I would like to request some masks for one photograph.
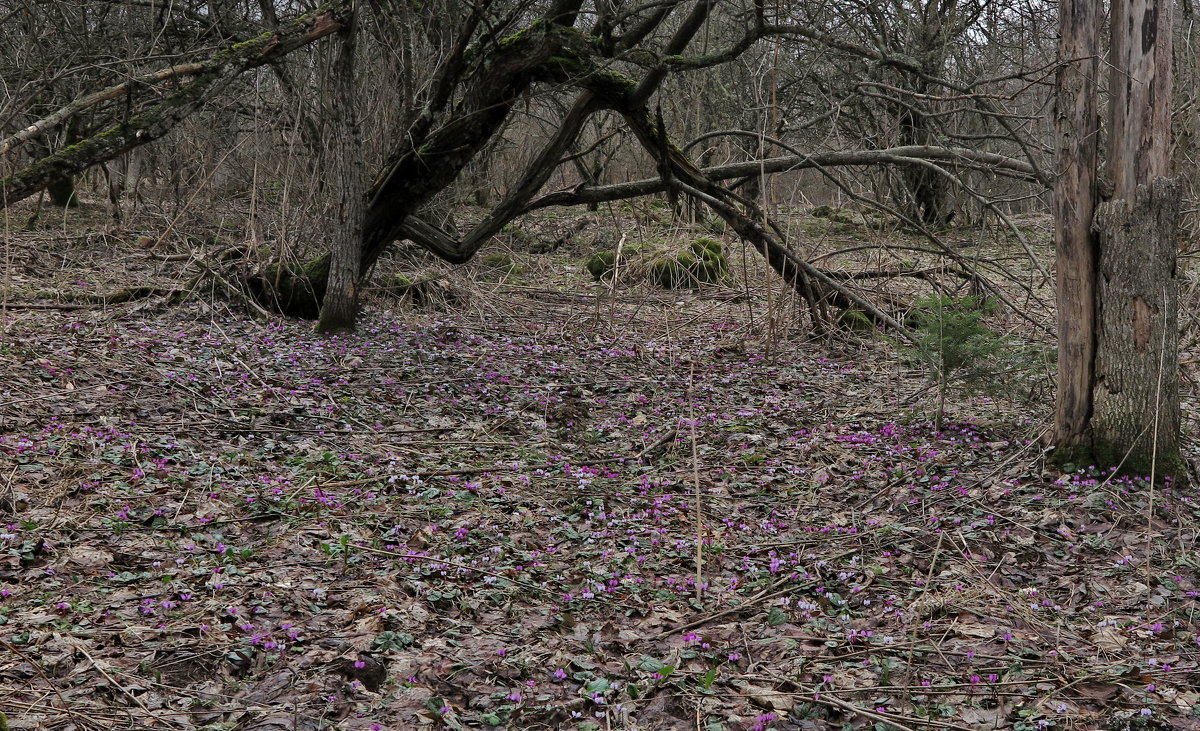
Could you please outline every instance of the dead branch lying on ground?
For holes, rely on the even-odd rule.
[[[158,297],[163,305],[179,303],[197,291],[206,280],[211,280],[214,286],[231,298],[244,304],[259,316],[270,317],[270,313],[257,304],[247,292],[219,271],[222,265],[228,266],[244,258],[250,250],[242,244],[223,248],[209,257],[205,257],[194,251],[187,254],[169,255],[146,254],[146,258],[170,261],[188,261],[180,273],[197,266],[201,271],[177,286],[131,286],[103,293],[68,291],[53,291],[40,293],[41,298],[59,301],[43,302],[9,301],[0,304],[0,309],[41,310],[81,310],[142,301]]]

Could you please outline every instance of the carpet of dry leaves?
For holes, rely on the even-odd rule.
[[[612,294],[583,286],[577,261],[550,264],[578,278],[576,290],[478,284],[472,307],[421,313],[373,299],[358,335],[318,337],[305,322],[256,320],[222,302],[195,298],[176,306],[59,307],[33,291],[37,270],[13,277],[0,323],[0,703],[10,729],[730,729],[1200,729],[1198,492],[1080,471],[1064,475],[1045,469],[1039,441],[1047,407],[958,396],[940,429],[931,422],[932,391],[921,373],[881,340],[857,336],[814,341],[779,327],[780,309],[730,293]],[[10,249],[10,261],[55,253],[81,289],[101,284],[81,274],[97,241],[59,240]]]

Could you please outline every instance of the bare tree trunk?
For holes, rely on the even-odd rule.
[[[1110,58],[1111,135],[1109,149],[1108,173],[1113,185],[1113,199],[1133,200],[1139,186],[1149,184],[1157,178],[1170,176],[1172,75],[1172,21],[1174,2],[1170,0],[1113,0]]]
[[[1058,365],[1054,443],[1061,449],[1082,441],[1091,416],[1095,345],[1095,272],[1097,264],[1097,242],[1091,228],[1096,202],[1099,121],[1096,106],[1098,92],[1100,7],[1090,0],[1062,0],[1060,7],[1059,67],[1057,80],[1056,153],[1060,173],[1055,185],[1054,206],[1057,269]]]
[[[359,282],[362,250],[361,246],[365,208],[365,185],[362,137],[355,108],[354,67],[357,8],[352,6],[350,19],[345,29],[339,32],[340,48],[333,75],[334,90],[332,108],[334,139],[331,154],[331,184],[338,197],[328,278],[317,327],[319,333],[354,331],[359,307]]]
[[[1176,252],[1181,194],[1177,181],[1169,179],[1171,138],[1171,0],[1114,0],[1112,6],[1110,136],[1108,169],[1113,199],[1095,208],[1095,76],[1097,5],[1063,0],[1060,56],[1069,66],[1060,71],[1058,142],[1062,172],[1056,192],[1059,281],[1059,386],[1055,441],[1058,461],[1119,468],[1126,473],[1187,478],[1179,453],[1179,433]],[[1078,59],[1089,59],[1080,76],[1068,67],[1084,63]]]
[[[1132,473],[1186,476],[1179,454],[1179,431],[1176,252],[1182,189],[1171,176],[1172,0],[1114,0],[1112,5],[1111,78],[1111,131],[1108,171],[1113,187],[1113,201],[1101,204],[1093,228],[1100,233],[1097,349],[1091,443],[1097,458]]]
[[[1095,221],[1101,240],[1098,285],[1098,312],[1093,409],[1089,439],[1096,459],[1111,466],[1124,462],[1123,470],[1138,474],[1183,474],[1178,442],[1179,428],[1177,313],[1176,245],[1180,211],[1181,189],[1176,181],[1158,177],[1151,185],[1138,186],[1134,197],[1101,203]]]

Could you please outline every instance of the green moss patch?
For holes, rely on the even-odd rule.
[[[875,330],[875,324],[869,315],[864,311],[857,309],[845,309],[839,314],[837,320],[837,324],[841,327],[847,330],[861,332],[869,332]]]
[[[695,239],[683,252],[661,254],[651,262],[649,269],[649,278],[657,286],[670,289],[693,288],[718,282],[727,274],[728,266],[721,242],[708,238]]]
[[[832,222],[850,225],[862,225],[864,222],[863,216],[853,210],[825,205],[822,205],[810,211],[810,215],[816,218],[822,218]]]
[[[509,254],[502,252],[494,252],[480,256],[477,260],[480,278],[489,281],[494,281],[521,274],[523,270],[521,266],[515,262]]]
[[[609,250],[605,250],[594,253],[585,263],[585,268],[595,281],[600,281],[606,275],[614,271],[616,260],[616,252]]]

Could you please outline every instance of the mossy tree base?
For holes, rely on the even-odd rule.
[[[288,316],[311,320],[319,317],[329,273],[330,258],[327,254],[300,264],[290,265],[276,263],[268,265],[245,279],[247,288],[256,301],[269,310]]]
[[[76,193],[74,181],[73,177],[65,177],[48,185],[46,189],[52,204],[64,208],[75,208],[79,206],[79,202]]]
[[[1091,467],[1104,472],[1114,468],[1117,475],[1149,478],[1152,474],[1158,484],[1165,478],[1170,478],[1175,486],[1186,485],[1189,480],[1187,464],[1178,453],[1152,455],[1144,450],[1128,453],[1117,445],[1109,443],[1100,443],[1058,447],[1049,455],[1048,462],[1059,469],[1070,472]]]

